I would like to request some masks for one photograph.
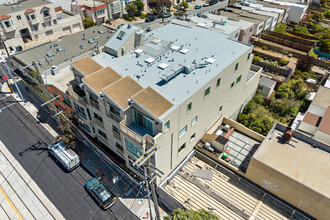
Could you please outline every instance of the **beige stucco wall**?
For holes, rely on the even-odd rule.
[[[298,129],[302,131],[310,134],[314,134],[316,132],[317,128],[317,127],[314,126],[303,121],[301,121],[301,122]]]
[[[254,158],[252,158],[249,165],[245,176],[254,182],[277,196],[293,205],[312,216],[320,220],[324,219],[328,219],[330,215],[330,199],[319,193],[303,185],[267,166],[258,161]]]
[[[330,135],[318,130],[317,130],[315,134],[314,138],[319,140],[325,143],[330,144]],[[329,180],[330,182],[330,178],[329,176]],[[330,126],[329,124],[328,126]]]

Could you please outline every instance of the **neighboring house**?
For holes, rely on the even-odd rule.
[[[284,125],[276,123],[252,157],[246,173],[247,178],[265,189],[281,199],[291,204],[316,219],[327,219],[330,214],[330,183],[329,179],[330,173],[330,145],[320,141],[314,137],[311,137],[301,132],[291,130]],[[297,216],[296,219],[307,219],[302,216]],[[330,116],[326,125],[329,129]]]
[[[276,82],[272,80],[265,77],[262,77],[259,81],[258,89],[262,90],[261,91],[262,96],[266,98],[268,98],[273,92],[276,85]]]
[[[330,87],[320,86],[312,102],[306,112],[303,119],[299,125],[298,130],[302,131],[309,134],[313,135],[314,138],[324,142],[330,145]]]
[[[92,57],[86,57],[72,63],[75,81],[71,83],[79,86],[84,91],[78,99],[86,101],[72,100],[74,109],[79,117],[85,131],[98,139],[100,144],[108,148],[126,161],[126,166],[137,175],[141,177],[145,175],[143,167],[137,168],[132,164],[148,150],[153,147],[157,149],[154,156],[151,160],[151,164],[165,173],[158,181],[167,177],[192,151],[196,143],[222,114],[235,119],[256,91],[262,69],[251,66],[252,58],[252,46],[228,39],[226,35],[196,25],[184,26],[179,22],[174,21],[153,31],[142,34],[138,29],[130,25],[122,25],[105,46],[106,52]]]
[[[60,7],[54,8],[53,4],[49,2],[40,0],[29,0],[9,5],[0,5],[0,33],[4,38],[6,43],[10,48],[14,48],[19,45],[33,41],[41,41],[53,37],[57,37],[82,30],[82,22],[79,15],[74,14],[71,12],[64,10]]]
[[[76,0],[71,2],[71,10],[76,13],[80,14],[80,15],[82,19],[87,18],[91,20],[95,23],[104,23],[108,18],[108,11],[107,4],[105,3],[93,0]]]
[[[18,69],[15,71],[23,80],[37,95],[46,100],[47,98],[42,85],[39,82],[35,74],[33,66],[20,71],[20,68],[31,65],[33,61],[38,61],[38,68],[41,74],[43,80],[52,98],[58,95],[61,96],[53,102],[58,108],[72,110],[71,97],[68,95],[69,91],[79,91],[79,87],[73,87],[69,84],[69,81],[73,80],[73,74],[70,69],[70,65],[72,61],[87,55],[94,55],[100,52],[112,33],[110,33],[111,29],[106,26],[95,26],[85,30],[63,37],[58,40],[48,42],[38,46],[23,51],[12,56],[15,65]]]
[[[266,11],[260,10],[250,7],[244,6],[240,6],[242,10],[244,10],[257,14],[262,15],[269,16],[271,17],[270,26],[269,30],[274,30],[274,29],[279,23],[278,21],[281,14],[282,13],[276,12]]]
[[[125,9],[125,1],[123,0],[99,0],[106,3],[107,5],[108,18],[112,20],[117,19],[124,15]]]

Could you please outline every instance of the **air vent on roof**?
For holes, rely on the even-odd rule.
[[[49,57],[55,56],[55,53],[52,51],[50,51],[45,54]]]
[[[155,39],[151,41],[155,44],[161,43],[160,42],[160,40],[159,39]]]
[[[175,45],[174,44],[171,48],[172,50],[177,51],[181,48],[180,47]]]
[[[184,48],[180,50],[180,53],[185,54],[189,52],[189,50]]]
[[[65,51],[65,48],[61,46],[59,46],[58,48],[57,46],[57,51],[60,52]]]
[[[146,59],[145,58],[145,62],[149,64],[152,64],[155,60],[155,59],[150,57]]]
[[[91,39],[90,40],[89,38],[88,43],[92,44],[95,43],[95,39],[93,38]]]
[[[213,64],[215,61],[215,59],[209,58],[205,61],[211,64]]]
[[[166,69],[169,65],[165,63],[162,63],[158,65],[158,69],[159,68],[163,70]]]
[[[104,29],[100,29],[99,28],[98,33],[101,34],[105,33],[105,30]]]

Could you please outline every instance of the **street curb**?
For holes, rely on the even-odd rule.
[[[29,175],[20,164],[8,150],[4,144],[0,141],[0,150],[11,164],[15,168],[18,173],[33,192],[48,211],[50,215],[56,219],[65,219],[63,216],[51,202],[48,198],[42,191]]]

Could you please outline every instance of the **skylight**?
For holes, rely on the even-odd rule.
[[[156,59],[150,57],[146,59],[145,62],[150,64],[154,62],[155,60]]]
[[[99,28],[98,33],[101,34],[105,33],[105,30],[104,29],[100,29]]]
[[[155,39],[151,41],[154,43],[157,44],[161,41],[159,39]]]
[[[158,69],[159,68],[163,70],[166,69],[169,65],[165,63],[162,63],[158,65]]]
[[[61,52],[65,50],[65,48],[61,46],[58,46],[57,49],[57,51]]]
[[[93,38],[91,39],[90,40],[89,38],[88,43],[92,44],[95,43],[95,39]]]
[[[184,48],[180,50],[180,53],[185,54],[189,52],[189,50]]]
[[[118,35],[117,36],[118,39],[122,40],[126,33],[124,31],[120,31]]]
[[[55,56],[55,53],[52,51],[50,51],[45,54],[49,57]]]
[[[209,58],[205,61],[211,64],[213,64],[215,61],[215,59]]]
[[[175,45],[174,44],[171,48],[172,50],[177,51],[181,48],[180,47]]]

